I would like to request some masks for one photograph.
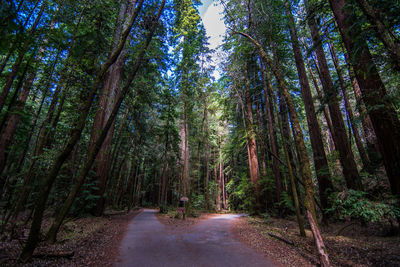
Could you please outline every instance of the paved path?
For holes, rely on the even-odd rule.
[[[274,265],[262,255],[253,250],[234,238],[230,230],[230,223],[239,216],[230,214],[216,216],[201,222],[190,228],[190,232],[180,232],[170,230],[162,224],[156,219],[154,210],[146,209],[136,216],[129,226],[127,232],[120,245],[120,255],[117,260],[115,266],[136,266],[140,267],[155,266],[183,266],[187,267],[192,266],[252,266],[263,266],[270,267]]]

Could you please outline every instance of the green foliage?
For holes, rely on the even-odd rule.
[[[191,200],[191,205],[193,209],[198,210],[203,209],[204,207],[204,195],[200,194],[202,195],[192,195]]]
[[[392,205],[381,202],[376,202],[371,200],[367,198],[367,193],[360,191],[350,190],[348,191],[340,192],[334,195],[334,199],[332,208],[327,210],[327,212],[332,212],[336,214],[339,219],[343,219],[349,217],[352,219],[357,219],[363,222],[377,222],[382,221],[387,218],[395,218],[400,216],[400,209]]]
[[[90,212],[95,206],[99,198],[100,197],[92,193],[98,190],[97,184],[93,182],[89,183],[87,183],[82,186],[82,190],[80,194],[77,197],[71,209],[71,213],[76,215],[78,214],[82,214]]]
[[[166,204],[161,204],[159,210],[160,208],[159,212],[162,214],[167,214],[168,212],[168,205]]]
[[[242,176],[238,185],[233,192],[227,191],[230,193],[228,203],[230,209],[235,210],[240,210],[247,211],[253,213],[255,210],[255,206],[254,186],[251,181],[249,177],[244,173]],[[232,180],[228,183],[227,188],[233,189]]]
[[[283,209],[287,212],[283,212],[283,213],[287,213],[288,212],[293,213],[295,212],[295,208],[291,197],[286,191],[283,191],[281,195],[281,201],[275,205],[281,209]]]

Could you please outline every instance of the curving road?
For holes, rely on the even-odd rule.
[[[269,267],[274,265],[262,255],[253,250],[234,238],[229,229],[230,223],[239,216],[230,214],[228,215],[218,215],[200,223],[190,228],[190,232],[180,232],[170,230],[158,221],[155,216],[155,210],[146,209],[135,217],[129,226],[127,232],[120,245],[120,254],[114,266],[136,266],[140,267],[155,266],[226,266],[264,266]]]

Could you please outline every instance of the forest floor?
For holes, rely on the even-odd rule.
[[[329,255],[332,266],[400,266],[400,236],[388,236],[388,226],[377,224],[370,224],[366,226],[362,226],[356,222],[347,222],[322,226],[322,233]],[[307,238],[301,238],[299,234],[297,224],[295,220],[290,220],[270,218],[266,219],[258,217],[242,217],[235,221],[232,228],[235,235],[243,242],[252,247],[267,257],[279,262],[285,266],[305,266],[314,265],[319,262],[310,230],[306,230]],[[306,265],[303,260],[301,265],[297,261],[299,257],[305,259]],[[277,236],[278,238],[270,236],[270,234]],[[286,241],[279,240],[281,238]]]
[[[195,216],[187,216],[185,220],[182,219],[182,215],[177,216],[176,217],[177,213],[175,210],[169,210],[168,213],[158,213],[156,214],[156,218],[163,224],[168,227],[172,228],[181,229],[187,229],[192,226],[200,222],[208,219],[214,216],[218,214],[216,213],[195,212],[193,215]]]
[[[41,242],[35,251],[33,259],[28,264],[16,264],[16,260],[21,250],[21,245],[26,241],[29,231],[28,227],[23,225],[18,225],[11,236],[7,232],[0,237],[0,266],[113,266],[115,259],[119,253],[118,249],[127,227],[132,220],[141,210],[135,210],[127,214],[116,213],[116,215],[105,215],[102,217],[85,217],[72,220],[64,224],[61,228],[58,236],[58,240],[54,245],[46,242]],[[44,220],[42,227],[44,234],[50,225],[50,220]]]

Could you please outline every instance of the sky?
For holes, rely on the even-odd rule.
[[[209,41],[210,45],[208,46],[212,49],[215,49],[222,44],[223,37],[226,31],[225,25],[223,21],[223,16],[222,14],[223,8],[219,1],[207,0],[202,0],[203,5],[199,7],[199,11],[205,28],[208,36],[210,37]],[[217,65],[221,60],[221,56],[218,56],[218,50],[212,55],[213,65]],[[217,68],[213,74],[216,79],[219,79],[220,73]]]

